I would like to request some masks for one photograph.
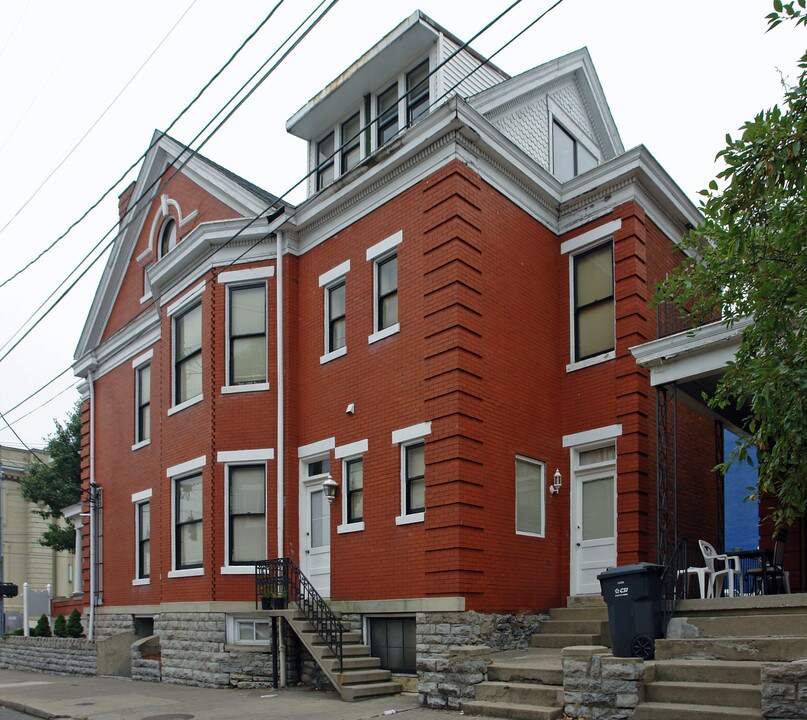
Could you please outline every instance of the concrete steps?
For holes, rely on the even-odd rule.
[[[647,702],[639,705],[632,716],[632,720],[722,720],[763,719],[762,710],[730,707],[721,707],[705,705],[686,705],[675,703],[663,703]]]
[[[538,707],[530,705],[518,704],[504,705],[500,702],[478,701],[471,701],[463,703],[463,711],[466,715],[499,718],[506,718],[514,720],[556,720],[564,714],[562,708]]]
[[[788,662],[794,659],[807,656],[807,637],[759,637],[739,636],[735,637],[695,638],[656,640],[656,659],[695,659],[766,662]]]
[[[401,692],[402,688],[401,684],[391,680],[391,672],[380,668],[381,659],[370,656],[370,647],[361,643],[362,638],[359,632],[343,632],[343,662],[341,671],[338,660],[324,641],[300,612],[294,611],[283,611],[283,617],[339,692],[343,700],[352,701],[370,697],[395,694]]]

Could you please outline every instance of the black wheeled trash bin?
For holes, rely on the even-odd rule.
[[[613,653],[617,657],[638,657],[651,660],[655,653],[655,639],[662,637],[662,579],[663,566],[650,563],[638,563],[631,565],[611,568],[597,576],[608,611]]]

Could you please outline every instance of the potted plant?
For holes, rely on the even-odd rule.
[[[278,588],[273,590],[267,595],[261,597],[261,608],[265,610],[279,610],[287,608],[287,595],[285,589]]]

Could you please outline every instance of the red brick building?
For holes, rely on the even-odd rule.
[[[87,380],[85,411],[86,480],[96,485],[99,511],[85,537],[85,597],[99,638],[126,627],[163,638],[163,677],[179,682],[228,683],[219,662],[186,674],[175,628],[194,612],[224,643],[259,642],[261,613],[254,613],[254,562],[291,556],[323,595],[372,634],[375,627],[403,637],[408,672],[432,615],[451,613],[459,625],[474,617],[523,614],[524,622],[573,595],[600,592],[596,575],[609,566],[657,558],[655,396],[628,348],[656,338],[655,313],[647,306],[656,283],[678,260],[672,243],[698,219],[697,211],[644,147],[624,150],[587,50],[580,50],[512,78],[483,59],[425,16],[416,12],[290,119],[286,128],[309,142],[309,198],[295,208],[158,134],[133,189],[121,196],[121,228],[76,352],[75,370]],[[712,424],[683,413],[679,425],[692,451],[680,460],[681,535],[702,536],[715,526],[717,514],[710,475]],[[505,645],[515,637],[492,639],[477,631],[460,639]],[[330,476],[337,485],[336,501],[328,503],[322,483]]]

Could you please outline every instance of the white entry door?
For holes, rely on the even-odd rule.
[[[571,565],[571,595],[598,594],[602,591],[597,576],[606,569],[616,565],[616,490],[615,445],[595,449],[573,450],[573,495]]]
[[[301,486],[301,518],[300,529],[301,569],[322,597],[330,598],[330,506],[321,485],[327,474],[327,466],[321,475],[314,471],[321,470],[322,461],[304,465],[304,476]]]

